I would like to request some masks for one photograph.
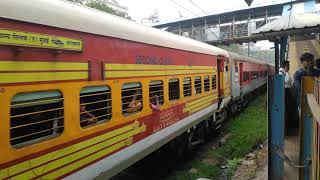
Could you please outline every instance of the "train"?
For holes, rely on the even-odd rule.
[[[192,144],[196,135],[208,131],[218,130],[228,114],[238,111],[247,100],[251,93],[266,84],[268,74],[272,73],[273,66],[253,58],[240,55],[203,43],[156,29],[140,25],[132,21],[62,0],[1,0],[0,5],[0,115],[1,122],[0,131],[0,179],[92,179],[100,176],[110,178],[173,140],[181,140],[187,145]]]

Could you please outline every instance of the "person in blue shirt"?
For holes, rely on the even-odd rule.
[[[314,57],[314,55],[310,53],[306,52],[301,55],[300,59],[302,67],[302,68],[296,71],[294,75],[294,86],[296,94],[296,100],[298,108],[300,107],[300,102],[301,102],[300,98],[301,94],[301,80],[303,76],[320,76],[320,70],[317,69],[313,67]]]
[[[320,59],[319,57],[316,61],[315,59],[315,64],[317,69],[320,70]]]

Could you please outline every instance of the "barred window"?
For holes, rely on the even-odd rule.
[[[206,92],[210,91],[210,85],[209,76],[205,76],[204,79],[204,91]]]
[[[178,99],[180,98],[180,94],[179,79],[170,79],[169,82],[169,101],[179,100]]]
[[[259,76],[259,72],[257,71],[252,71],[251,74],[251,79],[257,79]]]
[[[216,75],[213,75],[212,78],[212,90],[215,90],[217,88],[216,79]]]
[[[164,104],[164,100],[163,87],[163,81],[159,80],[153,80],[155,81],[150,81],[149,90],[149,102],[153,103],[152,102],[154,97],[157,96],[159,97],[159,104],[162,105]]]
[[[80,94],[80,123],[81,127],[86,127],[91,125],[96,124],[110,120],[112,116],[111,96],[111,92],[109,87],[107,86],[91,86],[89,87],[85,87],[81,89]]]
[[[10,121],[10,142],[13,146],[18,148],[50,139],[56,137],[61,134],[64,128],[64,112],[63,97],[61,92],[53,90],[51,91],[32,92],[24,93],[20,93],[14,96],[11,102]]]
[[[190,77],[186,77],[186,79],[185,77],[183,83],[184,93],[184,97],[190,97],[192,94],[192,90],[191,85],[192,87],[191,83],[191,79]]]
[[[243,82],[244,81],[250,80],[249,79],[249,72],[244,72]]]
[[[202,85],[201,78],[202,77],[198,76],[196,77],[195,78],[195,82],[194,80],[195,84],[195,94],[201,94],[202,90]]]
[[[136,83],[127,83],[122,86],[122,114],[126,116],[139,112],[142,110],[143,106],[142,91],[142,87],[141,83],[140,83],[134,82]]]

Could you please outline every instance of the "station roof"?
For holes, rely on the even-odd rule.
[[[273,39],[277,36],[282,36],[297,35],[308,34],[318,32],[320,32],[320,13],[306,13],[304,14],[299,14],[287,16],[283,16],[261,27],[254,32],[253,33],[252,37],[267,39]]]
[[[283,10],[283,6],[291,2],[289,1],[284,3],[257,7],[239,10],[227,12],[200,17],[181,20],[176,21],[167,23],[159,24],[154,25],[153,27],[157,28],[161,28],[170,27],[167,30],[178,28],[178,27],[183,28],[189,27],[192,25],[194,26],[203,25],[206,20],[207,25],[208,24],[219,24],[219,17],[220,19],[220,24],[233,22],[231,21],[234,21],[232,20],[239,21],[247,20],[250,12],[250,18],[264,18],[266,14],[266,10],[268,12],[268,16],[281,16]]]
[[[304,14],[300,14],[288,16],[283,16],[271,22],[266,24],[255,31],[254,33],[258,33],[269,32],[280,31],[290,29],[295,29],[312,27],[319,26],[320,24],[320,14],[318,13],[308,13]]]

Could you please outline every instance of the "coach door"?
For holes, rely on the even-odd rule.
[[[239,65],[240,69],[239,70],[240,76],[240,87],[242,87],[243,83],[243,63],[240,63],[240,67]]]
[[[224,71],[224,61],[225,61],[224,57],[220,56],[218,56],[217,62],[218,74],[217,72],[218,76],[218,81],[219,79],[218,87],[219,93],[219,97],[223,97],[224,93],[223,94],[224,90],[224,73],[223,75]]]

